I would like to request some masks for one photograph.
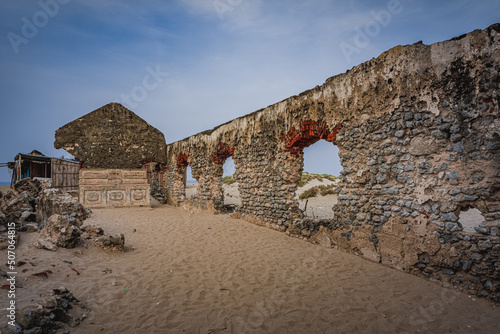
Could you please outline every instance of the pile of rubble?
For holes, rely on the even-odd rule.
[[[59,189],[49,188],[50,189],[45,189],[39,193],[36,215],[37,222],[43,227],[52,215],[57,214],[63,216],[76,225],[82,225],[84,220],[90,217],[90,210],[83,207],[83,206],[78,200],[78,191],[69,191],[65,192]]]
[[[58,247],[67,248],[73,248],[81,244],[86,240],[91,239],[99,246],[106,250],[124,251],[124,235],[114,236],[105,235],[102,229],[92,226],[83,226],[84,219],[90,217],[91,211],[78,202],[78,191],[63,191],[59,189],[51,188],[50,182],[37,180],[24,179],[14,185],[13,189],[6,193],[0,193],[0,250],[8,247],[8,227],[14,224],[16,231],[39,232],[40,236],[34,244],[37,248],[55,251]],[[20,234],[16,233],[17,242]]]
[[[68,248],[73,248],[81,243],[80,235],[81,235],[80,225],[77,221],[70,219],[66,216],[58,214],[52,214],[45,223],[44,229],[40,232],[40,237],[34,246],[41,249],[46,249],[54,251],[59,247]]]
[[[124,251],[124,234],[111,236],[105,234],[102,228],[92,225],[83,226],[84,220],[90,217],[91,211],[78,202],[78,192],[74,191],[65,192],[59,189],[51,188],[50,182],[37,180],[25,179],[19,182],[7,193],[0,193],[0,250],[9,247],[9,230],[15,228],[16,232],[29,232],[40,233],[34,244],[36,248],[56,251],[58,247],[67,248],[73,248],[90,241],[107,251]],[[87,315],[90,310],[80,303],[66,288],[55,289],[49,294],[44,295],[40,303],[30,305],[18,311],[15,318],[16,323],[14,326],[6,324],[0,327],[0,333],[42,334],[47,333],[64,332],[69,333],[69,328],[77,326]],[[0,269],[0,277],[4,277],[7,273]],[[17,243],[21,233],[15,233]]]
[[[95,244],[106,250],[114,250],[123,251],[124,247],[124,237],[122,234],[120,240],[113,239],[112,247],[101,242],[101,238],[108,239],[112,239],[112,236],[105,235],[102,229],[92,225],[88,226],[83,226],[83,221],[90,216],[90,210],[85,208],[78,201],[78,194],[70,192],[65,193],[58,189],[45,189],[40,195],[38,200],[37,221],[43,226],[39,240],[35,243],[35,247],[43,249],[54,250],[58,247],[69,248],[73,248],[82,243],[88,239],[94,240]]]
[[[32,333],[42,334],[59,332],[58,329],[69,334],[69,329],[78,326],[82,320],[88,316],[90,309],[77,299],[73,295],[68,289],[62,287],[44,295],[39,303],[34,303],[18,311],[15,325],[5,323],[0,329],[0,333],[14,333],[25,334]]]
[[[38,231],[36,212],[36,208],[39,194],[42,191],[44,184],[37,180],[32,180],[26,179],[14,185],[14,189],[6,193],[0,193],[0,250],[6,249],[8,245],[7,231],[13,222],[17,231]],[[16,234],[17,239],[20,234]]]

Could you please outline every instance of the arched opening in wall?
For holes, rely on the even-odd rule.
[[[298,186],[295,197],[298,203],[300,209],[306,218],[326,219],[330,219],[334,217],[333,207],[338,201],[338,187],[341,181],[340,174],[342,168],[340,160],[338,147],[335,145],[337,132],[342,128],[341,123],[331,129],[325,122],[319,121],[303,121],[300,126],[299,130],[293,128],[282,138],[285,142],[285,150],[296,156],[302,155],[302,168],[299,170],[300,176],[297,186]]]
[[[228,211],[232,212],[241,205],[241,199],[239,191],[239,187],[235,174],[236,170],[233,158],[231,156],[226,159],[223,165],[223,174],[222,178],[224,197],[224,208]]]
[[[235,147],[232,147],[225,143],[222,143],[212,155],[212,161],[217,167],[218,170],[215,175],[220,178],[219,188],[216,197],[218,201],[217,207],[227,212],[234,212],[239,205],[238,203],[239,197],[238,184],[236,184],[234,176],[235,174],[235,165],[232,157],[234,153]]]
[[[192,197],[196,194],[198,183],[197,181],[192,175],[191,167],[188,165],[185,170],[184,175],[184,187],[187,200],[188,199]]]
[[[315,143],[303,149],[303,169],[296,194],[296,198],[299,202],[299,208],[304,211],[304,216],[313,218],[328,219],[334,217],[333,206],[337,204],[338,198],[336,190],[340,182],[340,172],[342,169],[338,152],[338,147],[332,143],[325,140],[319,140]]]
[[[177,157],[177,164],[176,162],[177,172],[178,176],[180,176],[181,188],[182,186],[181,190],[182,194],[188,198],[186,191],[186,187],[187,183],[188,175],[187,169],[189,168],[188,159],[188,155],[184,153],[180,153]]]

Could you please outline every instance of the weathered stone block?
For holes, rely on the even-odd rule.
[[[81,232],[78,226],[71,222],[64,216],[57,214],[53,214],[46,222],[44,227],[40,234],[39,238],[45,240],[34,245],[38,247],[50,249],[50,246],[46,247],[46,241],[58,247],[69,248],[73,248],[79,244]]]
[[[78,227],[80,226],[84,220],[90,216],[90,211],[78,202],[78,198],[76,192],[64,192],[58,189],[49,188],[41,192],[38,199],[38,203],[36,209],[36,219],[38,224],[43,227],[45,223],[52,215],[57,214],[65,217]]]

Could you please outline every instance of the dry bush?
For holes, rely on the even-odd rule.
[[[303,192],[299,197],[301,199],[306,199],[308,198],[317,196],[319,190],[318,187],[313,187]]]

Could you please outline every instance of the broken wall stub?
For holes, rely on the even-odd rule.
[[[164,166],[162,163],[154,162],[148,162],[143,164],[142,169],[146,170],[148,182],[150,185],[150,195],[154,198],[163,203],[165,199],[165,195],[163,193],[163,183],[164,169],[163,171]]]
[[[115,207],[138,206],[150,206],[150,185],[147,179],[147,171],[143,169],[80,169],[80,183],[79,198],[81,203],[88,208]]]
[[[56,131],[54,147],[64,149],[78,160],[83,168],[124,168],[141,168],[143,163],[154,161],[161,163],[166,162],[166,142],[163,134],[131,111],[117,103],[109,103],[63,126]]]
[[[167,168],[164,182],[169,202],[175,204],[187,203],[208,210],[222,208],[224,199],[221,180],[223,163],[229,152],[234,161],[242,204],[238,212],[239,217],[325,246],[344,250],[397,269],[439,281],[500,301],[500,173],[500,111],[500,25],[496,24],[484,30],[478,30],[451,40],[430,45],[417,44],[396,47],[344,73],[328,79],[323,85],[217,127],[168,145]],[[338,205],[332,206],[336,217],[328,220],[305,219],[294,196],[303,166],[303,148],[313,144],[318,140],[326,140],[338,146],[342,167],[342,182],[337,189]],[[190,166],[194,177],[199,183],[196,195],[186,200],[183,181],[186,164]]]

